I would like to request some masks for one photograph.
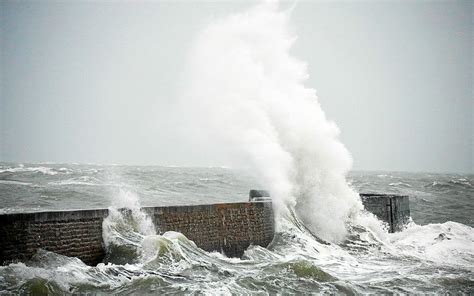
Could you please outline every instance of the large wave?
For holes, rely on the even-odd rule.
[[[341,241],[346,235],[346,221],[363,207],[358,196],[346,181],[346,175],[352,164],[351,156],[339,139],[339,130],[335,123],[328,120],[318,101],[315,90],[303,85],[308,76],[305,64],[291,55],[290,50],[296,38],[289,28],[289,11],[281,11],[276,2],[264,2],[245,12],[213,21],[196,38],[190,59],[189,84],[184,100],[187,119],[191,118],[195,134],[200,134],[211,145],[216,145],[238,162],[249,164],[272,194],[276,212],[279,217],[289,216],[287,209],[295,209],[297,214],[311,230],[324,239],[335,242]]]

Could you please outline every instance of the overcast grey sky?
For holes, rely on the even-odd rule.
[[[17,2],[1,1],[1,90],[0,97],[1,161],[28,162],[50,161],[56,162],[183,165],[215,165],[212,153],[193,149],[176,129],[179,122],[187,120],[173,110],[173,105],[185,85],[182,77],[186,58],[195,36],[209,21],[245,9],[253,4],[249,2]],[[369,1],[345,2],[298,2],[292,13],[292,28],[298,37],[292,52],[298,58],[307,62],[310,77],[306,85],[317,89],[320,102],[328,117],[339,125],[343,142],[353,155],[355,169],[448,172],[473,172],[473,5],[471,1]]]

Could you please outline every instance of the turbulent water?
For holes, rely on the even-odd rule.
[[[474,292],[474,219],[473,189],[474,175],[379,172],[352,172],[349,176],[350,183],[358,192],[389,192],[409,194],[413,222],[405,231],[396,234],[378,233],[356,226],[349,226],[349,235],[339,244],[322,244],[297,223],[286,222],[269,248],[250,247],[241,259],[227,258],[219,253],[209,253],[200,249],[182,235],[174,232],[160,233],[138,210],[133,222],[113,212],[104,224],[104,239],[108,246],[107,262],[91,268],[75,258],[69,258],[41,250],[29,261],[0,267],[0,291],[7,294],[47,292],[55,294],[88,292],[99,293],[147,293],[244,294],[339,292],[345,293],[418,292]],[[227,168],[194,168],[139,166],[120,166],[45,164],[4,164],[0,164],[0,199],[3,212],[15,212],[126,206],[136,209],[137,205],[165,205],[244,201],[248,199],[248,189],[262,187],[251,173]]]
[[[3,212],[16,212],[82,208],[110,208],[109,215],[103,222],[103,238],[108,252],[104,262],[94,267],[87,266],[78,259],[65,257],[41,250],[29,261],[0,267],[0,290],[5,293],[19,293],[202,294],[238,294],[377,293],[474,292],[473,175],[351,172],[352,157],[339,140],[338,126],[327,118],[319,103],[315,90],[304,85],[308,75],[306,64],[289,54],[296,37],[290,26],[291,9],[281,10],[275,1],[266,1],[246,11],[211,21],[195,39],[190,49],[184,91],[170,113],[180,115],[178,134],[196,146],[215,152],[213,157],[246,169],[112,166],[61,164],[2,164],[0,168],[0,198]],[[250,246],[242,258],[228,258],[219,253],[207,253],[178,232],[161,233],[140,210],[140,206],[151,206],[245,201],[251,188],[266,188],[272,193],[277,234],[268,248]],[[413,220],[402,233],[388,234],[380,221],[364,210],[357,192],[403,193],[410,195]],[[129,207],[133,215],[124,217],[117,211],[116,207]]]

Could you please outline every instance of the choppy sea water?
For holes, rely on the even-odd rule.
[[[118,216],[107,220],[105,238],[109,247],[108,261],[93,267],[87,266],[79,260],[40,250],[30,261],[0,267],[0,293],[8,294],[29,293],[61,294],[68,293],[141,294],[293,294],[331,292],[348,294],[369,293],[417,293],[474,292],[474,232],[473,175],[387,172],[352,172],[348,180],[358,192],[400,193],[409,195],[413,221],[403,232],[392,234],[375,232],[349,224],[350,234],[341,244],[325,244],[318,241],[299,224],[287,221],[268,249],[256,246],[250,247],[241,259],[226,257],[217,252],[209,253],[200,249],[182,235],[174,232],[161,233],[150,226],[146,218],[138,215],[138,221],[129,221]],[[96,208],[128,205],[132,207],[247,201],[248,189],[265,187],[251,173],[227,168],[195,168],[144,166],[115,166],[60,164],[18,164],[0,163],[0,190],[1,212],[15,212]]]

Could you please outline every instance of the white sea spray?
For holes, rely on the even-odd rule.
[[[143,236],[156,234],[155,226],[149,215],[148,215],[141,209],[138,195],[130,191],[120,188],[117,194],[113,200],[113,205],[108,208],[108,215],[103,222],[103,236],[104,242],[107,248],[112,243],[116,242],[118,236],[122,238],[121,234],[126,233],[135,233]],[[142,238],[139,239],[131,242],[139,244]],[[120,209],[126,209],[130,212],[126,214]]]
[[[351,156],[339,139],[339,128],[327,118],[318,101],[315,90],[304,85],[308,75],[305,64],[290,54],[290,50],[297,37],[290,31],[289,12],[280,10],[276,2],[264,2],[245,12],[213,21],[197,37],[191,54],[189,72],[189,86],[184,97],[185,114],[192,124],[193,132],[229,155],[236,163],[250,164],[250,168],[257,173],[260,180],[270,189],[278,218],[289,217],[288,209],[295,209],[298,216],[319,236],[330,241],[341,241],[347,233],[346,224],[351,215],[356,214],[362,207],[358,194],[347,184],[346,175],[352,164]]]

